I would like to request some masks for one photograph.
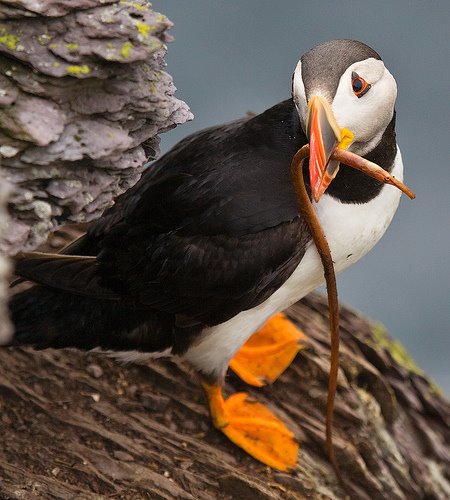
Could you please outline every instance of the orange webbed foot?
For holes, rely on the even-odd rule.
[[[273,468],[283,471],[286,471],[296,466],[299,446],[292,432],[262,404],[250,399],[246,393],[238,393],[225,400],[223,399],[221,386],[213,386],[202,383],[208,397],[210,411],[214,426],[222,431],[231,441],[261,462]]]
[[[251,385],[259,387],[275,381],[293,361],[298,351],[306,347],[305,343],[306,337],[283,313],[277,313],[264,326],[250,337],[231,361],[230,368],[245,382]]]

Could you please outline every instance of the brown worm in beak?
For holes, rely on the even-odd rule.
[[[329,318],[331,341],[330,364],[328,391],[326,410],[326,449],[328,457],[339,479],[343,483],[335,455],[332,436],[334,403],[337,386],[337,379],[339,367],[339,309],[336,279],[331,252],[325,235],[313,207],[306,189],[303,176],[303,162],[309,156],[310,150],[309,145],[304,145],[294,156],[291,163],[291,179],[298,202],[299,212],[304,218],[308,226],[322,262],[327,290],[329,310]],[[415,194],[401,182],[379,166],[351,152],[336,148],[330,158],[337,160],[370,176],[381,182],[393,185],[399,189],[412,199],[416,198]]]
[[[362,172],[371,177],[381,182],[395,186],[399,189],[411,199],[416,197],[413,191],[411,191],[408,187],[391,175],[380,166],[358,155],[347,150],[336,148],[331,156],[331,158]]]

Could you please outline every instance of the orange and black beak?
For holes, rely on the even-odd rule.
[[[339,162],[329,159],[332,153],[341,140],[341,131],[333,114],[330,104],[321,96],[315,95],[309,100],[308,107],[308,112],[306,124],[306,131],[310,147],[309,167],[310,173],[310,184],[314,201],[317,203],[339,170]]]

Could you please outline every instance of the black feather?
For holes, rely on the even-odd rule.
[[[15,327],[15,335],[10,345],[31,345],[38,349],[72,347],[84,350],[98,348],[115,351],[126,351],[135,350],[143,352],[153,352],[173,348],[175,353],[182,353],[187,347],[192,336],[198,333],[202,326],[198,324],[183,328],[176,326],[176,318],[172,315],[157,311],[147,311],[129,308],[110,301],[81,297],[44,286],[35,286],[30,289],[15,295],[10,302],[11,317]]]
[[[47,286],[37,286],[12,298],[11,309],[16,328],[15,343],[30,343],[38,346],[151,350],[161,350],[171,345],[181,352],[203,327],[224,322],[240,312],[257,306],[273,294],[288,278],[299,264],[311,239],[305,223],[298,215],[297,201],[290,180],[290,163],[295,152],[307,142],[293,102],[290,98],[257,116],[199,132],[183,140],[168,153],[150,166],[136,185],[117,199],[115,204],[92,226],[86,235],[65,251],[78,253],[74,258],[33,257],[21,259],[17,267],[17,273]],[[364,202],[379,193],[378,182],[366,178],[359,188],[360,175],[344,165],[327,192],[345,202]],[[382,155],[387,151],[385,167],[392,164],[395,148],[385,146],[395,142],[394,119],[374,155]]]

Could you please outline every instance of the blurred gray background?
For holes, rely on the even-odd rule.
[[[450,1],[429,2],[406,0],[367,2],[356,1],[240,0],[154,0],[154,9],[167,15],[176,24],[172,32],[177,40],[169,46],[168,67],[179,90],[177,95],[189,104],[195,116],[195,120],[163,135],[162,152],[166,151],[183,137],[199,129],[240,117],[248,111],[259,112],[290,96],[291,75],[301,54],[318,43],[333,38],[349,38],[361,40],[378,51],[398,82],[397,119],[398,142],[402,150],[407,183],[418,195],[413,202],[403,196],[399,210],[387,233],[371,253],[339,277],[338,286],[342,302],[383,323],[395,337],[403,343],[419,365],[449,394],[450,390],[450,205],[449,125],[450,39],[449,35]]]

